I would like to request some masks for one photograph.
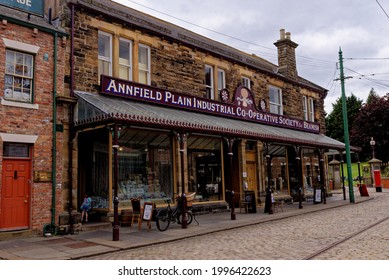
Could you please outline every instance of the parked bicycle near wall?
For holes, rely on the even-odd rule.
[[[156,223],[158,230],[163,231],[167,230],[171,222],[181,224],[182,222],[182,200],[183,202],[181,195],[176,197],[177,203],[176,207],[172,208],[170,204],[172,199],[166,199],[165,202],[169,205],[164,209],[159,210],[156,216]],[[195,218],[192,212],[192,204],[195,196],[195,192],[186,194],[187,202],[187,225],[191,224],[191,223]],[[198,224],[197,220],[196,221]]]

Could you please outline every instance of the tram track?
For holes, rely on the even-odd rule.
[[[312,260],[316,257],[321,255],[350,240],[356,237],[364,232],[369,230],[386,221],[389,220],[389,216],[385,217],[386,218],[381,219],[376,222],[365,227],[357,231],[338,241],[331,244],[320,250],[319,250],[312,254],[302,259],[305,260]]]

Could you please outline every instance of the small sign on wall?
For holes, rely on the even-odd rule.
[[[46,1],[25,0],[16,0],[18,1],[10,0],[0,0],[0,5],[8,6],[17,9],[30,13],[38,15],[43,17],[44,13],[44,2]]]
[[[52,172],[50,171],[34,171],[34,182],[51,182],[52,180]]]

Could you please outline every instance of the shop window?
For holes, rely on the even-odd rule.
[[[218,69],[218,92],[220,95],[220,91],[226,87],[225,84],[225,74],[224,70]]]
[[[98,79],[100,79],[100,75],[102,74],[110,76],[112,75],[112,35],[101,31],[99,31],[98,34]]]
[[[132,42],[128,40],[121,38],[120,37],[119,44],[119,78],[132,81]]]
[[[205,65],[205,78],[206,94],[206,98],[213,99],[214,99],[214,88],[213,83],[214,85],[213,78],[213,67],[208,65]]]
[[[189,191],[197,193],[197,197],[202,201],[220,200],[223,199],[221,164],[221,140],[213,138],[191,136],[188,140],[188,155]]]
[[[251,89],[251,84],[250,79],[246,77],[242,77],[241,84],[242,82],[242,86],[244,86],[248,88],[249,89]]]
[[[10,101],[14,101],[28,103],[33,103],[33,93],[32,95],[33,83],[34,55],[33,55],[13,50],[6,49],[5,69],[4,92],[4,99]]]
[[[270,109],[270,113],[281,115],[283,114],[282,99],[282,94],[281,89],[271,86],[269,88],[269,93]]]
[[[128,204],[130,198],[139,198],[145,201],[149,201],[159,203],[163,203],[165,198],[172,198],[172,184],[172,161],[171,140],[168,134],[148,131],[126,129],[122,131],[119,140],[119,191],[118,195],[122,205]]]
[[[119,162],[118,167],[118,195],[120,207],[127,208],[131,208],[131,198],[140,198],[144,202],[164,203],[165,199],[173,197],[173,175],[171,141],[170,137],[167,133],[130,129],[122,129],[120,134],[119,143],[118,158]],[[82,133],[79,138],[80,146],[79,162],[81,178],[80,182],[82,191],[90,194],[96,208],[109,208],[109,169],[114,167],[109,165],[109,145],[108,140],[111,135],[107,133],[107,130],[100,129],[90,132]]]
[[[145,84],[150,85],[150,49],[148,46],[142,45],[140,43],[138,50],[138,60],[139,82]]]

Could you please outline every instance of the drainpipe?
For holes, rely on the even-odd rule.
[[[69,192],[68,202],[69,224],[70,228],[69,229],[70,234],[73,234],[74,232],[72,217],[73,205],[73,141],[74,137],[73,128],[73,122],[74,108],[73,104],[69,104],[69,128],[68,151],[68,178],[69,182],[68,186]],[[71,4],[71,42],[70,65],[70,97],[74,97],[74,12],[75,14],[74,4]]]
[[[55,226],[56,204],[56,151],[57,153],[56,144],[56,121],[57,115],[56,110],[57,110],[56,106],[57,84],[57,50],[58,34],[54,32],[54,63],[53,86],[53,127],[52,150],[52,206],[51,213],[52,211],[51,224],[53,230]]]

